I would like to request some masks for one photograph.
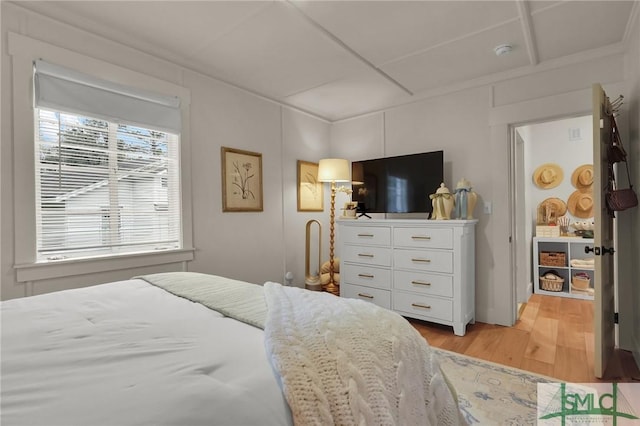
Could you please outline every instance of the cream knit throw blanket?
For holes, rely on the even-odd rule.
[[[273,364],[282,377],[283,388],[296,425],[454,425],[462,422],[454,395],[446,383],[433,352],[419,333],[403,318],[392,312],[360,300],[338,298],[327,293],[318,293],[267,282],[264,286],[268,310],[265,332],[267,352],[271,354]]]
[[[408,425],[449,425],[464,424],[452,389],[447,386],[434,353],[415,329],[399,315],[366,302],[270,283],[260,286],[217,276],[187,272],[173,272],[139,277],[174,294],[202,304],[225,315],[264,329],[267,352],[281,377],[284,392],[296,425]]]

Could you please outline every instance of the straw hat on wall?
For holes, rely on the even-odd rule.
[[[563,171],[561,167],[557,164],[551,163],[545,163],[536,168],[533,174],[533,181],[535,185],[542,189],[550,189],[556,187],[560,184],[563,179]]]
[[[570,196],[567,202],[567,206],[569,211],[574,217],[581,218],[588,218],[593,217],[593,197],[591,191],[587,191],[575,190]]]
[[[594,172],[593,171],[593,165],[589,164],[585,164],[576,168],[573,172],[571,177],[571,181],[574,187],[578,189],[589,189],[593,183]]]
[[[565,215],[567,211],[567,207],[566,203],[562,200],[558,198],[552,197],[553,198],[548,198],[542,201],[539,205],[539,207],[542,206],[548,207],[552,206],[555,213],[556,217],[559,217]]]

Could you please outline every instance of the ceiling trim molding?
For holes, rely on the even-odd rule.
[[[535,42],[535,38],[528,3],[524,0],[517,0],[516,3],[520,17],[524,39],[528,54],[530,63],[532,65],[536,65],[539,63],[537,46]]]
[[[519,16],[515,18],[509,19],[473,32],[462,35],[430,46],[426,48],[411,52],[386,61],[380,64],[380,66],[386,66],[412,57],[421,55],[432,50],[472,37],[476,36],[483,33],[517,21],[519,20]]]
[[[200,55],[202,51],[206,46],[219,40],[225,36],[231,33],[245,23],[262,13],[268,8],[273,6],[273,3],[266,2],[251,12],[234,21],[226,30],[217,34],[216,36],[212,37],[203,38],[197,47],[193,48],[191,52],[184,55],[177,56],[177,58],[183,57],[186,60],[191,60],[192,57]],[[173,53],[167,51],[166,53],[168,57],[173,55]]]
[[[625,46],[629,46],[631,42],[631,37],[633,33],[633,30],[636,25],[640,25],[640,2],[634,0],[632,7],[629,20],[627,21],[627,25],[624,32],[622,42]]]
[[[306,14],[293,3],[289,0],[286,0],[285,3],[298,13],[301,17],[328,38],[354,57],[402,90],[412,97],[414,93],[367,59],[361,55],[335,35],[321,25]]]
[[[537,10],[532,12],[531,15],[535,15],[549,10],[563,5],[563,3],[568,0],[560,0],[562,1],[553,2],[549,2],[549,4],[541,6]],[[532,0],[527,0],[530,1]]]
[[[446,95],[465,90],[477,88],[490,85],[508,80],[537,74],[559,68],[609,56],[625,53],[624,45],[620,42],[615,44],[579,53],[556,59],[543,62],[535,66],[527,66],[490,75],[447,86],[416,93],[411,101],[398,101],[386,107],[368,111],[362,113],[357,115],[348,116],[331,122],[336,123],[391,110],[431,98]]]

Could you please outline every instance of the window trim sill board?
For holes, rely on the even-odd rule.
[[[29,282],[71,276],[137,268],[141,267],[190,261],[194,259],[194,247],[175,250],[168,250],[159,252],[132,254],[96,258],[76,259],[71,259],[38,263],[20,264],[14,265],[16,272],[16,278],[18,282]]]

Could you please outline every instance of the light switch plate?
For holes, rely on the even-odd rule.
[[[492,205],[491,201],[484,201],[484,214],[492,214]]]

